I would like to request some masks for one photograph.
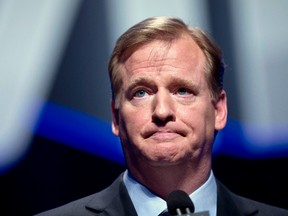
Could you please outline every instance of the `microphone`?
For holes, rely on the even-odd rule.
[[[176,191],[173,191],[168,195],[167,202],[168,211],[170,215],[179,215],[193,213],[195,209],[192,201],[189,197],[188,194],[183,191],[179,190],[174,190]]]
[[[168,212],[170,216],[185,216],[183,215],[190,216],[209,216],[209,212],[208,211],[202,212],[194,213],[195,209],[194,205],[188,194],[183,191],[179,190],[174,190],[176,191],[173,191],[169,194],[166,203],[167,201]]]

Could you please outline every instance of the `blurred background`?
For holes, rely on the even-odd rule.
[[[288,86],[288,50],[287,41],[288,0],[244,0],[240,1],[222,0],[215,1],[203,0],[160,0],[156,1],[108,0],[0,0],[0,199],[0,215],[31,215],[63,204],[98,191],[109,185],[126,167],[118,138],[111,134],[110,94],[107,66],[110,54],[117,38],[132,25],[148,17],[155,16],[175,16],[184,20],[188,25],[200,27],[210,34],[222,49],[227,67],[224,84],[228,95],[229,120],[225,129],[219,133],[214,145],[213,167],[215,175],[233,191],[241,195],[267,203],[288,209],[288,176],[287,172],[288,156],[288,102],[287,98]]]

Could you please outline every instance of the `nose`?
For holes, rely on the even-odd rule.
[[[173,99],[171,96],[171,94],[164,92],[160,92],[158,91],[153,100],[153,110],[152,119],[155,124],[160,125],[164,125],[168,122],[171,121],[175,121],[175,107]]]

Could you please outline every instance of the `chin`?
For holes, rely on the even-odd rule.
[[[152,161],[150,162],[151,166],[156,167],[160,167],[164,168],[164,167],[166,168],[179,165],[180,163],[181,165],[181,161],[169,160],[160,160],[156,161]]]
[[[148,156],[148,159],[151,164],[158,166],[167,166],[180,164],[182,162],[187,161],[187,157],[184,156],[186,155],[180,155],[178,151],[178,153],[170,154],[168,153],[166,154],[162,152],[161,153]]]

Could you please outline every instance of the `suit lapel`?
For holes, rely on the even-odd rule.
[[[242,197],[236,195],[230,191],[223,185],[219,182],[217,182],[217,216],[229,216],[233,215],[234,216],[250,216],[257,215],[258,211],[258,210],[254,205],[250,205],[246,202],[244,200]]]
[[[94,212],[99,214],[97,215],[122,216],[137,216],[136,210],[135,209],[129,196],[126,188],[123,182],[123,174],[122,174],[112,183],[113,184],[104,190],[96,194],[95,195],[92,200],[91,200],[86,204],[86,208]]]
[[[103,216],[137,216],[137,214],[123,181],[123,174],[121,174],[109,187],[100,192],[95,194],[91,200],[85,205],[86,209],[95,212],[96,215]],[[252,216],[257,215],[258,209],[253,205],[245,201],[242,197],[238,196],[231,192],[223,185],[217,181],[217,216]]]

